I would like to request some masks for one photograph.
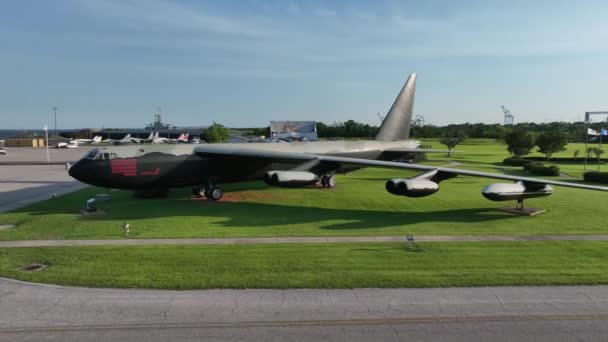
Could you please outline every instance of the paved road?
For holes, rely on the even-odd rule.
[[[28,162],[36,162],[45,163],[47,162],[46,153],[46,148],[32,148],[20,147],[22,148],[6,147],[7,155],[0,156],[0,163],[4,164]],[[80,159],[88,151],[96,147],[90,146],[82,146],[77,148],[63,149],[49,148],[49,161],[57,163],[63,163]]]
[[[32,203],[51,198],[53,194],[60,195],[75,191],[87,186],[76,181],[68,175],[65,166],[61,165],[0,165],[0,213],[22,207]]]
[[[364,237],[279,237],[257,238],[204,238],[182,239],[114,239],[80,240],[34,240],[0,241],[0,248],[33,247],[58,247],[81,246],[125,246],[148,245],[214,245],[223,244],[227,245],[240,244],[274,244],[297,243],[361,243],[384,242],[408,242],[405,236],[366,236]],[[415,236],[415,242],[483,242],[494,241],[498,242],[529,241],[608,241],[608,235],[543,235],[521,236],[493,235],[456,235],[452,236]]]
[[[59,341],[72,340],[155,341],[178,340],[315,340],[378,340],[465,341],[497,339],[504,341],[568,341],[577,339],[583,341],[604,341],[608,333],[608,286],[488,288],[317,290],[312,289],[290,290],[217,290],[183,291],[74,288],[32,284],[0,278],[0,341],[38,340]]]

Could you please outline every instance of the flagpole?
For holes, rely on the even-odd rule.
[[[585,149],[584,153],[585,153],[584,167],[584,171],[588,170],[587,169],[588,151],[589,129],[587,125],[586,136]]]
[[[599,152],[598,150],[598,172],[600,171],[601,157],[601,151],[603,132],[604,134],[605,130],[601,128],[600,131]]]
[[[598,149],[599,147],[598,154],[598,162],[597,166],[598,172],[600,171],[600,167],[601,153],[602,137],[601,130],[600,128],[600,133],[599,144]]]

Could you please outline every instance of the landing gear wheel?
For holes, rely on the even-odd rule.
[[[195,186],[197,187],[193,187],[192,192],[193,195],[199,198],[207,197],[206,196],[206,187],[201,187]]]
[[[334,188],[336,185],[336,180],[334,176],[328,176],[326,180],[326,187],[329,188]]]
[[[326,188],[334,188],[336,185],[336,180],[334,176],[332,176],[324,175],[323,177],[322,175],[321,182],[322,186]]]
[[[221,199],[223,195],[223,190],[220,188],[215,186],[210,188],[206,191],[206,197],[212,200],[217,201]]]
[[[321,177],[321,181],[320,182],[323,187],[327,187],[327,181],[328,177],[324,175],[324,176]]]

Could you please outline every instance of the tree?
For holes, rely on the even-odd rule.
[[[452,129],[452,130],[448,129],[443,132],[439,142],[444,145],[448,148],[448,157],[450,157],[452,149],[464,141],[467,137],[462,130],[456,130]]]
[[[227,141],[229,138],[229,129],[222,125],[217,123],[213,122],[214,123],[203,131],[202,136],[205,141],[209,143],[218,143]]]
[[[580,153],[580,151],[581,150],[577,149],[575,151],[574,149],[573,156],[575,160],[579,155]]]
[[[507,150],[512,154],[516,156],[528,155],[535,145],[534,141],[534,137],[530,134],[526,128],[520,127],[515,127],[510,133],[506,134],[505,139],[507,146]]]
[[[554,130],[541,133],[538,137],[535,144],[539,147],[538,151],[544,154],[547,161],[549,160],[554,153],[566,150],[567,139],[565,135],[559,131]]]
[[[592,150],[593,154],[595,154],[595,157],[599,160],[601,156],[604,152],[603,150],[597,147],[593,147]]]

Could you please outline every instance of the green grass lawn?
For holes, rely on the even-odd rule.
[[[75,193],[0,215],[0,224],[16,224],[18,228],[0,231],[0,240],[21,239],[123,238],[121,225],[127,221],[130,225],[132,238],[243,237],[268,236],[346,236],[422,234],[436,235],[483,234],[587,234],[608,233],[606,221],[608,193],[555,187],[557,191],[551,197],[526,201],[527,205],[547,209],[546,213],[536,217],[518,217],[496,211],[496,208],[514,204],[507,202],[491,202],[481,196],[482,187],[497,181],[471,177],[459,177],[441,183],[441,190],[434,195],[422,198],[410,198],[391,195],[383,187],[387,179],[414,176],[412,172],[381,169],[367,169],[338,177],[338,187],[334,189],[311,188],[289,189],[268,187],[261,182],[227,185],[225,198],[219,203],[202,200],[190,199],[190,189],[177,189],[166,199],[133,199],[130,192],[89,188]],[[504,167],[500,162],[508,155],[503,144],[472,141],[457,148],[465,153],[455,154],[450,159],[443,153],[434,155],[426,164],[441,165],[456,162],[461,164],[454,167],[524,175],[520,168]],[[112,200],[102,206],[103,214],[85,216],[78,214],[87,198],[104,191],[112,195]],[[442,148],[435,141],[432,148]]]
[[[410,177],[415,173],[396,170],[366,169],[338,177],[338,187],[334,189],[309,188],[299,189],[271,188],[260,182],[226,185],[225,199],[219,203],[190,198],[190,189],[177,189],[164,199],[134,200],[129,192],[91,188],[0,215],[0,224],[17,224],[16,228],[0,231],[0,240],[21,239],[56,239],[123,238],[122,223],[129,222],[132,238],[243,237],[272,236],[329,236],[416,235],[506,234],[523,235],[552,234],[608,234],[607,193],[559,188],[552,197],[527,201],[527,205],[548,209],[546,213],[535,217],[518,217],[498,212],[496,208],[512,204],[487,201],[480,193],[483,187],[497,181],[470,177],[459,177],[443,182],[437,194],[423,198],[410,198],[391,195],[384,190],[386,179]],[[39,282],[83,286],[196,289],[201,288],[312,288],[475,286],[608,284],[608,242],[569,242],[421,243],[414,252],[397,243],[247,245],[14,248],[0,249],[0,276]],[[471,140],[456,149],[465,152],[452,155],[434,154],[426,164],[524,175],[520,168],[506,167],[500,162],[508,156],[504,145],[489,141]],[[104,213],[84,217],[78,213],[87,198],[103,192],[109,193],[113,198],[100,206]],[[18,269],[33,262],[43,262],[50,265],[47,269],[29,273]],[[582,164],[561,164],[562,170],[576,176],[582,175]],[[559,155],[570,156],[573,149],[582,147],[574,145]],[[434,148],[443,148],[435,141],[425,141]]]
[[[20,248],[0,250],[0,275],[29,281],[79,286],[112,287],[126,288],[131,287],[179,289],[225,288],[345,288],[368,287],[436,287],[459,286],[540,285],[608,284],[608,242],[510,242],[506,243],[422,243],[410,252],[404,244],[392,243],[354,244],[244,245],[220,246],[174,246],[51,248]],[[51,266],[43,270],[29,273],[18,269],[33,262],[45,262]]]

